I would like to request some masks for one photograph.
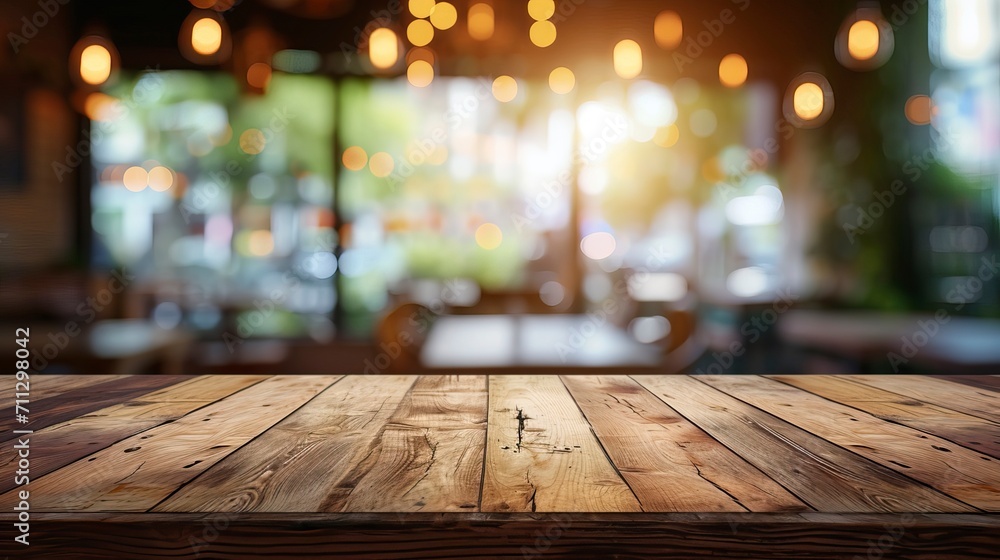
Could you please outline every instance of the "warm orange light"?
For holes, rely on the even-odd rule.
[[[252,87],[259,89],[266,89],[272,77],[272,68],[268,63],[258,62],[251,65],[247,71],[247,83]]]
[[[87,95],[84,105],[84,112],[89,119],[93,121],[108,121],[112,120],[117,116],[121,110],[121,104],[116,98],[100,92],[94,92]]]
[[[215,54],[220,50],[222,43],[222,28],[219,22],[212,18],[206,17],[200,19],[195,22],[192,28],[191,45],[193,49],[197,54],[206,56]]]
[[[88,84],[95,85],[99,85],[107,81],[111,74],[112,70],[112,56],[109,50],[105,46],[97,44],[92,44],[83,49],[81,54],[80,71],[81,79]]]
[[[123,183],[126,189],[133,192],[139,192],[146,188],[148,181],[148,173],[142,167],[134,166],[129,168],[124,172],[123,179]]]
[[[274,242],[272,233],[267,230],[255,230],[250,233],[248,237],[247,246],[250,254],[257,256],[266,256],[272,254],[274,247]]]
[[[430,22],[437,28],[441,30],[447,30],[454,26],[457,21],[457,11],[454,5],[447,2],[437,2],[434,6],[430,14]]]
[[[553,69],[549,76],[549,85],[551,90],[556,93],[561,95],[566,94],[573,90],[575,86],[575,75],[570,69],[563,67]]]
[[[679,129],[675,123],[666,127],[658,129],[655,134],[653,140],[655,144],[665,148],[669,148],[675,145],[679,139]]]
[[[426,61],[422,60],[415,60],[408,66],[407,73],[407,78],[410,84],[416,87],[426,87],[432,83],[434,76],[434,71],[432,65]]]
[[[926,95],[914,95],[908,99],[905,105],[905,114],[908,121],[912,124],[920,126],[930,124],[933,114],[933,107],[931,98]]]
[[[793,107],[796,115],[800,118],[806,121],[815,119],[820,116],[823,112],[825,104],[823,90],[818,84],[811,82],[807,82],[798,86],[795,90],[793,96]]]
[[[536,21],[531,26],[529,30],[529,38],[534,45],[544,48],[549,46],[555,41],[557,33],[555,25],[549,21]]]
[[[245,153],[251,155],[256,155],[261,153],[264,149],[266,145],[266,139],[262,131],[252,128],[243,132],[239,139],[240,149]]]
[[[372,64],[375,68],[382,69],[387,69],[392,67],[397,62],[399,55],[397,34],[391,29],[387,28],[380,28],[373,31],[369,37],[369,56]]]
[[[495,19],[494,9],[488,4],[480,3],[470,6],[468,13],[468,27],[469,35],[474,39],[482,41],[490,39],[494,35]]]
[[[654,21],[654,35],[657,45],[664,49],[671,50],[677,48],[681,43],[683,35],[683,24],[680,16],[676,12],[670,11],[663,11],[658,14]]]
[[[641,48],[638,43],[633,40],[627,39],[618,42],[614,48],[613,57],[614,69],[619,76],[624,79],[631,79],[637,77],[642,71],[642,55]]]
[[[517,96],[518,88],[516,80],[509,76],[503,75],[495,79],[492,86],[492,93],[497,100],[504,103],[512,101]]]
[[[732,88],[738,87],[744,84],[748,75],[748,66],[746,60],[741,55],[733,53],[725,56],[720,63],[719,70],[719,75],[720,81],[724,86]]]
[[[372,155],[369,161],[369,166],[373,175],[379,178],[384,178],[389,176],[394,170],[394,161],[391,155],[385,152],[379,152]]]
[[[478,227],[475,233],[475,239],[478,246],[483,249],[488,250],[493,250],[497,248],[502,244],[503,238],[502,230],[496,225],[492,223],[484,223]]]
[[[410,43],[416,46],[424,46],[430,43],[433,39],[435,31],[431,23],[426,20],[419,19],[411,22],[407,28],[407,37]]]
[[[555,13],[555,4],[554,0],[529,0],[527,8],[528,13],[531,18],[537,21],[542,21],[551,18]]]
[[[156,166],[149,171],[147,179],[148,185],[152,190],[160,192],[168,190],[173,185],[174,181],[173,171],[163,166]]]
[[[343,154],[342,160],[345,167],[346,168],[352,171],[358,171],[362,169],[367,165],[368,159],[366,151],[360,147],[356,146],[353,146],[346,149]]]
[[[879,49],[880,39],[878,26],[874,22],[867,20],[860,20],[851,25],[848,34],[848,52],[856,60],[863,61],[871,59],[878,53]]]
[[[417,18],[426,18],[430,16],[435,4],[435,0],[409,0],[409,10],[412,15]]]

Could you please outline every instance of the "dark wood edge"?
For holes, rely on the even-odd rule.
[[[1000,514],[898,514],[760,513],[738,514],[687,513],[659,514],[563,513],[539,514],[448,513],[433,514],[409,513],[306,514],[202,513],[176,514],[142,513],[32,513],[29,548],[13,542],[12,536],[0,542],[0,555],[13,553],[15,557],[64,558],[219,558],[224,559],[338,557],[361,558],[455,558],[486,557],[531,558],[789,558],[793,559],[840,558],[995,558],[1000,546]],[[0,521],[12,522],[13,514],[2,514]]]

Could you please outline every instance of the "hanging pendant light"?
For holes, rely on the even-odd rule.
[[[222,63],[228,59],[232,50],[232,41],[228,26],[220,13],[212,10],[202,10],[196,9],[186,18],[182,24],[178,39],[178,43],[180,51],[184,57],[192,62],[199,64],[209,65]]]
[[[104,36],[96,33],[86,35],[77,42],[71,51],[69,66],[71,77],[75,83],[86,88],[98,87],[115,80],[120,64],[119,54],[113,43]]]
[[[894,51],[894,36],[891,24],[885,19],[877,2],[873,3],[865,2],[847,16],[838,33],[835,43],[835,53],[838,60],[845,67],[853,70],[862,71],[872,70],[882,66],[888,61]]]

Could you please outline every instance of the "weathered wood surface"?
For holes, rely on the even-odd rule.
[[[556,376],[495,376],[490,378],[489,397],[489,424],[487,434],[481,510],[485,512],[558,512],[575,511],[598,512],[627,512],[642,511],[639,502],[608,457],[570,394]]]
[[[866,458],[937,489],[957,499],[986,511],[1000,511],[1000,461],[970,450],[938,437],[897,424],[885,422],[871,415],[784,384],[754,376],[701,376],[702,381],[773,415]]]
[[[47,558],[159,557],[182,558],[325,557],[338,554],[360,558],[432,558],[481,555],[529,557],[611,556],[830,558],[838,557],[991,558],[1000,547],[1000,516],[996,512],[1000,482],[996,377],[934,378],[915,376],[374,376],[244,376],[134,376],[78,381],[74,376],[48,376],[48,396],[32,403],[39,418],[31,438],[31,483],[18,488],[0,478],[0,512],[12,512],[20,489],[31,489],[31,554]],[[0,463],[12,474],[17,458],[10,443],[0,449]],[[0,556],[24,552],[0,541]],[[22,426],[7,422],[4,438]],[[882,542],[888,549],[869,550],[869,542]],[[0,513],[0,521],[13,522],[13,513]]]

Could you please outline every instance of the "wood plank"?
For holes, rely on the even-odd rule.
[[[943,438],[981,453],[1000,459],[1000,425],[984,419],[911,399],[901,395],[866,386],[834,376],[802,375],[777,375],[767,377],[796,387],[831,400],[862,410],[880,419],[905,425]]]
[[[347,512],[478,511],[486,432],[488,396],[486,376],[421,376],[411,389],[375,441],[375,446],[366,456],[366,460],[354,465],[344,480],[351,481],[352,491],[345,497],[339,510]],[[330,502],[329,509],[338,510],[335,500]]]
[[[950,441],[897,424],[884,421],[869,414],[763,377],[741,376],[699,376],[701,381],[829,441],[891,469],[922,482],[966,503],[988,511],[1000,511],[1000,461],[957,445]]]
[[[848,558],[904,558],[912,560],[995,559],[1000,543],[1000,517],[952,515],[940,516],[918,515],[837,516],[811,520],[817,513],[785,518],[780,514],[631,514],[627,516],[586,514],[406,514],[399,516],[383,514],[38,514],[32,515],[31,552],[39,558],[75,560],[117,558],[149,558],[242,560],[260,558],[318,558],[345,557],[360,559],[522,558],[527,560],[597,558],[777,558],[793,560],[842,560]],[[17,558],[24,555],[24,546],[5,538],[0,543],[0,554]],[[0,523],[13,523],[12,513],[2,513]]]
[[[932,404],[996,422],[1000,422],[1000,394],[990,391],[969,387],[961,384],[920,375],[846,375],[842,377],[870,386],[903,395]]]
[[[972,512],[973,508],[831,443],[688,376],[635,376],[635,380],[673,408],[814,508],[822,512],[849,512],[868,513],[891,512]]]
[[[103,409],[41,430],[30,436],[33,442],[43,442],[44,451],[31,456],[31,477],[37,478],[109,446],[114,443],[158,425],[178,419],[188,413],[263,380],[269,376],[234,376],[202,376],[142,396],[137,399]],[[11,446],[0,448],[0,464],[14,472],[18,459],[16,450]],[[15,487],[14,477],[0,478],[0,494]]]
[[[965,384],[982,389],[996,391],[1000,391],[1000,378],[984,375],[933,375],[929,377]]]
[[[810,509],[785,489],[700,429],[689,422],[628,377],[566,376],[563,381],[589,421],[602,445],[647,512],[802,511]]]
[[[105,449],[31,482],[32,511],[146,511],[188,481],[269,428],[336,381],[341,376],[274,376],[245,390],[218,401],[174,422],[156,427],[121,441]],[[10,509],[14,503],[15,489],[0,496],[0,507]]]
[[[10,432],[14,429],[24,429],[38,431],[49,426],[63,422],[103,408],[137,398],[141,395],[191,379],[193,376],[173,375],[136,375],[111,380],[79,388],[57,395],[37,400],[32,399],[28,406],[30,421],[26,424],[18,424],[12,414],[0,421],[0,443],[10,441],[16,437]]]
[[[31,399],[36,401],[77,389],[118,379],[129,377],[127,374],[105,375],[60,374],[32,374],[30,378],[31,384]]]
[[[485,467],[481,509],[486,512],[559,512],[578,511],[601,512],[615,511],[626,512],[642,511],[639,502],[611,463],[570,394],[556,376],[491,376],[489,386],[489,411]]]
[[[341,509],[343,497],[353,489],[344,477],[373,450],[377,438],[417,378],[413,376],[358,376],[347,377],[256,439],[181,489],[153,510],[162,512],[257,511],[280,512],[325,511]]]

